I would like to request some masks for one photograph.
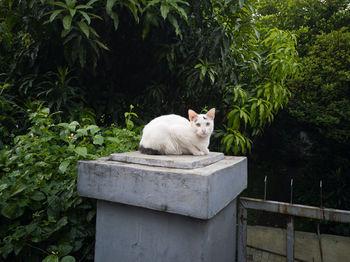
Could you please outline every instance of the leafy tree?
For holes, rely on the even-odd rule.
[[[255,154],[251,158],[256,160],[254,167],[258,170],[275,178],[286,190],[289,186],[290,178],[294,178],[296,186],[295,190],[296,194],[295,201],[307,204],[319,205],[319,181],[323,179],[324,205],[335,208],[350,209],[349,196],[346,190],[350,183],[349,176],[345,173],[349,168],[349,105],[350,105],[348,88],[349,84],[349,28],[343,26],[349,25],[350,15],[348,1],[337,0],[333,1],[258,1],[258,25],[266,31],[272,26],[284,30],[288,29],[296,35],[298,43],[297,49],[300,56],[299,62],[302,69],[296,79],[286,82],[292,93],[288,108],[284,110],[262,139],[256,140]],[[326,230],[333,233],[349,233],[349,228],[329,225]],[[280,186],[275,193],[276,199],[281,197]]]
[[[198,109],[204,105],[217,107],[220,114],[217,120],[227,122],[218,134],[228,152],[245,152],[250,146],[252,136],[258,134],[288,100],[288,92],[283,82],[297,72],[293,36],[288,33],[274,31],[261,36],[254,23],[254,1],[239,1],[213,0],[186,2],[177,0],[133,1],[85,1],[81,3],[66,1],[23,1],[13,4],[8,1],[2,1],[2,19],[5,32],[2,42],[4,52],[2,72],[2,84],[7,83],[6,96],[15,98],[14,103],[25,108],[29,101],[36,100],[46,101],[51,110],[61,110],[73,116],[76,107],[92,107],[98,118],[109,124],[118,121],[131,103],[143,113],[143,119],[147,120],[157,115],[174,112],[184,115],[189,106]],[[240,89],[243,96],[247,95],[247,101],[237,102],[234,98]],[[277,50],[284,47],[284,58]],[[277,43],[271,39],[275,36],[281,40]],[[17,49],[6,43],[16,43]],[[12,64],[10,68],[6,67],[8,63]]]
[[[139,37],[138,41],[142,42],[141,36],[145,37],[152,26],[158,26],[162,23],[167,23],[174,28],[174,35],[181,35],[181,31],[178,25],[178,20],[187,18],[184,8],[188,5],[186,1],[116,1],[112,0],[104,1],[85,1],[78,3],[74,1],[26,1],[14,2],[5,0],[0,2],[0,18],[1,22],[0,29],[1,34],[0,41],[0,82],[8,84],[5,95],[20,107],[25,107],[28,101],[41,99],[48,102],[48,106],[54,110],[63,110],[72,115],[75,108],[83,106],[95,107],[99,117],[106,113],[105,108],[99,109],[100,102],[95,103],[96,93],[103,93],[108,89],[111,77],[99,73],[105,71],[109,74],[113,74],[106,69],[113,60],[107,52],[113,45],[109,42],[115,40],[108,35],[120,37],[116,42],[120,43],[128,32],[119,34],[117,30],[122,22],[124,25],[138,28],[134,35]],[[121,68],[123,60],[117,57],[126,50],[115,49],[114,59],[119,59]],[[98,63],[102,70],[97,69]],[[99,81],[106,78],[108,81]],[[121,116],[123,111],[118,111]],[[127,91],[129,86],[124,87]],[[129,52],[124,57],[128,57]]]
[[[350,138],[350,98],[349,94],[350,72],[350,48],[350,33],[344,31],[347,29],[343,28],[338,31],[318,36],[307,57],[303,58],[303,71],[299,78],[293,83],[296,94],[290,109],[291,114],[299,121],[314,127],[325,139],[329,139],[341,143],[348,143]]]
[[[243,55],[241,55],[242,59],[238,65],[237,70],[241,74],[239,80],[235,83],[227,88],[224,100],[229,110],[226,117],[228,121],[223,142],[226,146],[226,152],[233,146],[234,153],[242,152],[246,153],[247,149],[251,149],[251,137],[261,134],[267,123],[271,123],[278,111],[286,105],[291,94],[286,85],[287,80],[293,78],[298,72],[299,66],[297,62],[297,53],[295,49],[296,41],[295,36],[289,33],[280,30],[272,29],[267,34],[263,40],[252,40],[250,46],[246,49],[241,48]]]
[[[304,70],[299,79],[294,83],[296,94],[289,111],[291,116],[297,121],[307,135],[310,141],[307,151],[311,160],[308,167],[304,169],[315,182],[311,192],[317,192],[317,180],[323,179],[328,186],[325,190],[326,199],[331,206],[346,209],[350,209],[349,195],[346,189],[350,183],[349,176],[345,173],[350,167],[348,149],[350,145],[350,104],[349,85],[350,81],[349,60],[350,56],[349,47],[350,33],[342,29],[318,36],[307,57],[303,59]]]
[[[287,0],[285,1],[277,0],[271,1],[257,1],[258,18],[258,22],[262,28],[267,28],[276,27],[283,30],[289,30],[298,35],[298,46],[297,48],[301,56],[307,55],[308,47],[312,45],[315,39],[314,37],[322,33],[329,33],[334,30],[338,30],[343,27],[348,26],[350,22],[350,17],[347,0],[328,0],[324,1],[314,0],[303,1]]]

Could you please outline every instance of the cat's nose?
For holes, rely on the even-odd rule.
[[[202,130],[202,134],[206,134],[206,131],[204,130]]]

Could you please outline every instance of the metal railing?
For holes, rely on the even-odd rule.
[[[243,197],[239,198],[238,223],[238,262],[247,262],[247,209],[252,209],[288,215],[290,216],[288,220],[286,233],[287,237],[287,241],[286,252],[287,262],[294,262],[294,216],[322,220],[344,223],[350,223],[350,211],[326,208],[322,208],[322,193],[321,194],[321,207],[318,207],[303,205],[274,201],[270,201],[266,200],[266,177],[265,179],[265,188],[264,199],[258,199]],[[321,257],[321,261],[323,261],[322,249],[320,244]],[[292,186],[293,182],[291,180],[291,193],[292,191]],[[322,182],[321,181],[320,186],[322,192]],[[318,237],[320,235],[318,226]],[[291,195],[291,203],[292,201],[292,193]]]

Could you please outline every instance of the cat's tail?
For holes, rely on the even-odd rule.
[[[140,143],[139,147],[139,151],[144,154],[153,155],[161,155],[161,153],[157,150],[150,148],[146,148],[142,145]]]

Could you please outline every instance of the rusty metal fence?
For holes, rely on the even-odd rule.
[[[239,198],[238,213],[238,262],[247,262],[247,209],[252,209],[275,213],[284,214],[290,216],[288,220],[286,234],[286,252],[287,262],[291,262],[295,261],[294,256],[294,217],[302,217],[320,220],[325,220],[343,223],[350,223],[350,211],[327,208],[322,208],[322,182],[320,182],[321,194],[321,207],[317,207],[304,205],[294,204],[292,202],[292,186],[293,182],[291,182],[291,203],[272,201],[266,200],[266,176],[265,179],[265,188],[264,199],[258,199],[243,197]],[[322,254],[322,248],[321,251],[321,261],[323,261]],[[318,235],[320,235],[319,230],[318,226]]]

